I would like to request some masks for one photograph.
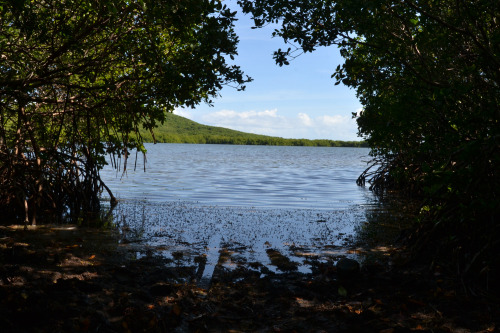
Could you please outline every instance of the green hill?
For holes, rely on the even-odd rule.
[[[167,113],[165,124],[159,126],[153,131],[157,142],[166,143],[186,143],[209,144],[227,144],[250,145],[275,145],[298,146],[318,146],[341,147],[366,147],[366,142],[354,141],[316,140],[298,139],[287,139],[276,137],[247,133],[220,127],[203,125],[183,117],[171,113]],[[145,142],[153,142],[152,134],[147,131],[143,130],[141,134]]]

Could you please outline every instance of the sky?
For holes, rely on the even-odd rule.
[[[289,66],[278,67],[273,59],[273,52],[281,48],[285,49],[289,47],[280,39],[271,37],[273,29],[269,27],[262,29],[251,29],[253,22],[248,15],[238,14],[235,30],[239,37],[238,54],[233,62],[240,66],[245,74],[253,78],[242,92],[230,87],[224,87],[220,92],[220,97],[213,99],[213,105],[201,104],[194,109],[176,109],[175,113],[202,124],[223,127],[246,132],[288,138],[324,139],[337,140],[362,140],[357,135],[357,125],[351,114],[361,111],[361,105],[355,95],[355,91],[342,85],[334,85],[335,81],[331,76],[338,64],[343,63],[337,47],[319,48],[315,52],[302,55],[290,62]],[[232,9],[240,11],[234,0],[225,1]]]

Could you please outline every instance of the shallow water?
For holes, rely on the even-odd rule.
[[[356,179],[366,166],[368,149],[350,148],[287,147],[159,144],[147,146],[148,154],[147,172],[143,171],[143,163],[138,163],[137,170],[132,170],[133,163],[129,162],[129,169],[125,176],[107,167],[101,175],[120,201],[114,212],[114,219],[120,227],[123,243],[139,243],[165,256],[174,258],[185,265],[195,265],[195,260],[201,256],[207,259],[202,277],[208,280],[217,264],[230,268],[259,261],[275,272],[266,251],[273,248],[297,263],[299,272],[309,272],[309,260],[330,260],[346,254],[344,244],[347,238],[353,235],[355,228],[366,220],[366,212],[375,200],[371,192],[355,184]],[[222,252],[227,256],[221,264]],[[146,254],[138,251],[138,257]]]

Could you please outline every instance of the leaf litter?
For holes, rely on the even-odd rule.
[[[242,251],[251,249],[241,242],[221,241],[211,249],[216,256],[208,283],[200,283],[210,255],[206,243],[199,243],[201,251],[174,246],[178,252],[175,256],[165,256],[164,250],[157,250],[152,243],[123,242],[123,231],[74,228],[37,227],[26,231],[10,228],[0,228],[0,320],[2,332],[77,332],[376,332],[492,332],[500,327],[498,305],[463,295],[450,280],[442,274],[396,259],[403,255],[396,252],[365,261],[356,276],[344,279],[337,274],[335,263],[343,255],[307,257],[299,263],[296,256],[297,242],[289,252],[290,245],[280,248],[271,240],[262,241],[264,257],[241,256]],[[298,269],[305,261],[310,269],[305,273]]]

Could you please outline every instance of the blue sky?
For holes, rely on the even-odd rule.
[[[312,53],[302,55],[291,62],[289,66],[278,67],[272,58],[273,52],[279,48],[288,48],[281,39],[271,37],[272,28],[258,29],[251,29],[252,21],[248,15],[238,14],[239,19],[236,23],[236,32],[240,39],[237,56],[234,62],[240,66],[246,74],[253,78],[252,82],[248,83],[245,91],[238,92],[234,88],[226,87],[220,92],[220,97],[214,100],[213,106],[202,104],[193,109],[177,109],[175,113],[206,125],[219,126],[252,133],[276,136],[287,138],[325,139],[340,140],[361,140],[357,135],[357,126],[351,114],[360,110],[361,106],[353,90],[341,85],[334,86],[335,81],[331,76],[337,65],[343,62],[336,46],[321,48]],[[231,8],[239,9],[233,0],[227,2]]]

